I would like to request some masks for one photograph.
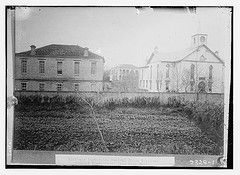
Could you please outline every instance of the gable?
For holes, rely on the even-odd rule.
[[[183,57],[182,61],[194,61],[210,63],[219,63],[224,64],[224,62],[213,52],[207,47],[207,46],[203,45],[201,46],[193,52],[188,55],[184,58]]]

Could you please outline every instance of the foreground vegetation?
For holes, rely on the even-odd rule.
[[[169,99],[168,103],[162,104],[159,98],[151,98],[139,97],[132,99],[110,99],[100,104],[95,104],[91,98],[79,98],[70,96],[65,98],[59,96],[51,97],[32,96],[30,97],[20,96],[18,104],[15,109],[15,122],[14,149],[33,150],[83,151],[86,152],[93,152],[98,151],[103,152],[146,153],[171,154],[212,154],[210,155],[222,154],[223,149],[223,104],[218,105],[206,103],[186,102],[176,99]],[[105,143],[101,140],[100,135],[90,109],[91,105],[94,108],[95,116]]]

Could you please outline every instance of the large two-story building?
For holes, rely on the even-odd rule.
[[[104,58],[92,52],[87,48],[83,48],[77,45],[65,45],[51,44],[37,49],[34,45],[30,46],[31,50],[15,54],[15,73],[14,71],[15,79],[15,91],[82,91],[102,91],[103,85],[104,62]]]
[[[138,79],[139,79],[138,75],[139,75],[138,71],[138,67],[135,66],[131,64],[121,64],[117,66],[110,69],[109,73],[112,86],[112,91],[126,91],[133,92],[138,90]]]
[[[218,52],[214,52],[207,47],[207,39],[208,39],[206,34],[197,34],[192,36],[191,41],[191,47],[187,49],[181,51],[169,53],[163,53],[159,52],[157,46],[148,60],[146,65],[140,68],[139,75],[139,88],[146,90],[150,92],[167,92],[171,91],[176,92],[193,92],[224,93],[224,62],[219,56]]]

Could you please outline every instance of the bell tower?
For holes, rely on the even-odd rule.
[[[192,36],[191,41],[191,46],[192,48],[197,47],[204,44],[207,45],[207,34],[196,34]]]
[[[196,34],[192,36],[191,41],[191,48],[197,47],[204,44],[205,45],[207,45],[207,34],[203,34],[201,28],[201,21],[199,21],[199,22]]]

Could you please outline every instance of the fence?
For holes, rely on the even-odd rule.
[[[24,95],[28,96],[31,95],[53,96],[58,95],[65,97],[68,96],[75,96],[90,97],[97,101],[101,100],[103,102],[108,99],[112,99],[110,98],[117,99],[127,98],[144,97],[159,97],[163,103],[167,103],[169,100],[169,98],[173,98],[182,99],[185,101],[197,101],[204,102],[208,101],[209,102],[220,103],[224,102],[224,94],[222,93],[186,93],[166,92],[94,92],[90,91],[86,92],[78,92],[78,93],[73,91],[69,92],[65,92],[47,91],[43,92],[35,91],[16,91],[14,92],[15,96]]]

